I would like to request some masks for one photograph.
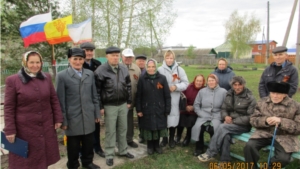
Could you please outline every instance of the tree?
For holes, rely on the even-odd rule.
[[[8,0],[3,2],[2,6],[1,17],[1,53],[3,57],[1,57],[2,63],[9,59],[6,65],[2,64],[1,69],[8,67],[11,69],[19,69],[21,65],[22,54],[26,51],[33,50],[38,51],[43,57],[44,62],[47,61],[51,63],[52,48],[53,47],[46,42],[31,45],[27,48],[24,48],[23,42],[19,30],[20,24],[24,21],[31,17],[35,15],[50,12],[49,8],[51,5],[53,20],[62,16],[58,9],[58,1],[56,0],[51,3],[47,0],[38,0],[40,1],[32,0],[26,0],[18,1],[12,0]],[[66,52],[68,48],[68,43],[63,43],[54,46],[55,55],[57,58],[66,56]]]
[[[260,32],[260,20],[253,14],[249,17],[247,13],[246,12],[243,16],[239,15],[238,11],[236,9],[230,16],[228,20],[225,23],[225,27],[226,31],[225,35],[226,37],[226,41],[230,41],[231,45],[231,52],[234,57],[234,58],[238,58],[242,55],[248,52],[250,47],[248,42],[255,40],[257,33]]]
[[[194,51],[195,47],[192,45],[190,45],[186,51],[186,56],[190,59],[194,59],[195,57],[196,56]]]
[[[76,17],[74,18],[74,22],[79,22],[91,17],[92,19],[93,38],[98,47],[105,47],[114,45],[122,48],[129,47],[134,48],[144,46],[157,47],[161,45],[168,34],[170,28],[173,24],[176,14],[172,6],[173,0],[163,0],[165,1],[157,0],[76,0]],[[71,8],[65,8],[65,12],[71,13]],[[71,0],[64,0],[68,3],[72,6]]]

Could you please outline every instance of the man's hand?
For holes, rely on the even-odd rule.
[[[193,111],[194,110],[193,106],[189,105],[187,106],[186,107],[186,111],[189,112]]]
[[[143,117],[143,113],[141,112],[139,112],[137,113],[138,117]]]
[[[16,134],[12,134],[14,135],[10,135],[6,136],[6,138],[10,143],[14,143]]]
[[[95,121],[95,123],[99,123],[100,122],[100,118],[96,118]]]
[[[224,123],[227,124],[232,124],[232,117],[228,116],[226,116],[225,119]]]
[[[170,92],[173,92],[178,88],[174,85],[170,87]]]
[[[67,130],[67,126],[61,126],[62,131],[63,130]]]
[[[101,108],[100,113],[103,117],[105,113],[104,114],[104,109],[102,109]]]
[[[127,104],[127,105],[128,110],[131,106],[131,104]]]
[[[272,117],[268,117],[266,120],[267,124],[270,125],[274,125],[282,123],[281,122],[281,118],[273,116]]]
[[[55,130],[61,127],[62,123],[55,123]]]

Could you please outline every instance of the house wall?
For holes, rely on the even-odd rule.
[[[253,44],[252,47],[252,53],[259,53],[259,55],[264,56],[266,55],[267,48],[266,44]],[[268,44],[270,45],[269,52],[271,56],[272,50],[273,49],[277,46],[276,45],[275,41],[272,41]],[[261,46],[261,50],[260,51],[259,46]]]

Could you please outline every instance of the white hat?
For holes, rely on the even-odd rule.
[[[127,48],[122,51],[122,55],[126,57],[135,57],[134,53],[133,53],[132,49],[128,48]]]

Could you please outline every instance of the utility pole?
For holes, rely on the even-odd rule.
[[[299,12],[298,27],[297,41],[296,48],[296,52],[295,65],[298,71],[299,74],[299,66],[300,52],[300,2],[299,4]]]
[[[266,50],[266,54],[265,65],[268,65],[269,51],[269,0],[267,3],[267,35]]]
[[[289,21],[286,31],[286,32],[283,43],[282,42],[282,46],[286,46],[287,44],[288,39],[289,35],[293,20],[295,13],[296,8],[297,6],[298,0],[295,0],[293,6]]]
[[[152,48],[153,44],[152,35],[152,21],[151,16],[152,18],[151,10],[149,10],[149,16],[150,20],[149,18],[150,25],[149,23],[150,27],[150,34],[151,38],[150,36],[151,40],[151,47],[150,45],[151,51],[151,58],[153,58],[153,53]]]

